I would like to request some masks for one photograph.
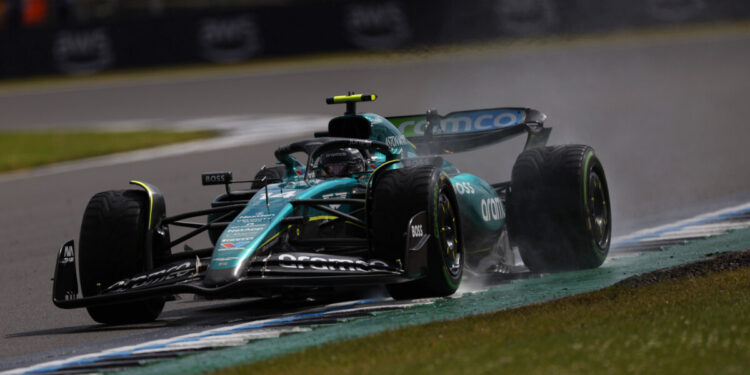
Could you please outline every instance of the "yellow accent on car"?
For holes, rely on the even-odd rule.
[[[323,215],[319,216],[310,217],[309,220],[309,221],[326,220],[331,220],[338,219],[338,216],[327,216]]]
[[[153,203],[153,192],[148,188],[147,184],[144,183],[139,181],[133,180],[130,181],[131,184],[136,184],[142,187],[147,191],[149,198],[149,207],[148,224],[147,229],[152,229],[152,225]]]
[[[272,236],[258,247],[258,249],[261,249],[269,243],[276,238],[282,233],[288,229],[283,229],[281,230]]]
[[[325,100],[329,104],[336,104],[356,102],[370,101],[374,101],[377,99],[377,95],[373,94],[357,94],[353,95],[345,95],[330,97]]]

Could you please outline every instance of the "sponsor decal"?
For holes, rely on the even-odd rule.
[[[260,212],[256,214],[251,216],[241,216],[235,219],[235,221],[248,224],[254,224],[265,223],[271,220],[276,215],[272,214],[264,214]],[[228,232],[232,230],[239,231],[245,231],[247,228],[231,228]],[[269,198],[273,195],[269,194]]]
[[[192,274],[195,269],[195,263],[188,261],[173,266],[167,269],[163,269],[148,274],[137,276],[133,278],[121,280],[107,288],[105,291],[109,292],[110,291],[141,288],[147,286],[166,281],[177,279]]]
[[[411,225],[411,237],[414,238],[420,238],[424,236],[423,230],[423,226],[420,224],[416,224],[418,225]]]
[[[233,62],[247,59],[261,52],[262,48],[262,40],[255,18],[246,14],[238,17],[224,18],[207,18],[200,22],[197,35],[198,43],[204,58],[213,62]]]
[[[292,198],[297,194],[297,190],[289,190],[285,191],[273,192],[274,193],[269,192],[269,198],[281,198],[283,199]]]
[[[241,248],[245,246],[251,242],[248,241],[244,241],[240,242],[236,242],[222,243],[221,245],[223,249],[230,249]]]
[[[75,262],[74,250],[72,246],[65,246],[63,252],[63,257],[61,261],[58,263],[62,264],[73,263]]]
[[[393,148],[402,147],[408,145],[408,141],[404,135],[400,135],[396,136],[390,136],[386,137],[385,142],[389,147]]]
[[[453,185],[456,192],[461,195],[472,195],[476,192],[474,188],[470,182],[457,182],[453,184]]]
[[[362,2],[349,5],[344,12],[344,25],[351,42],[358,47],[368,49],[387,49],[400,47],[410,39],[412,33],[406,13],[400,3],[391,1],[387,2]]]
[[[706,6],[705,0],[648,0],[646,3],[647,12],[655,19],[668,22],[676,22],[687,21],[700,15]]]
[[[322,195],[322,199],[343,199],[347,198],[348,194],[345,192],[335,192],[337,193],[324,194]],[[341,205],[339,204],[332,204],[328,206],[332,208],[333,209],[337,210],[339,209]]]
[[[543,33],[548,31],[558,24],[558,13],[554,4],[554,0],[496,0],[493,9],[495,15],[497,19],[497,24],[501,31],[513,35],[526,35]]]
[[[114,51],[111,39],[105,28],[97,28],[95,29],[73,30],[64,30],[57,33],[54,37],[52,49],[52,54],[58,68],[61,72],[71,74],[81,74],[99,72],[111,66],[114,62]]]
[[[481,211],[483,220],[485,221],[500,220],[501,202],[500,198],[492,198],[488,199],[481,199]]]
[[[279,264],[282,268],[295,269],[309,269],[323,271],[340,271],[363,272],[368,272],[372,270],[384,270],[389,267],[385,262],[378,260],[372,260],[368,262],[363,260],[332,257],[325,256],[283,254],[278,256]]]
[[[502,109],[497,109],[493,110],[482,110],[458,113],[449,115],[441,120],[440,128],[434,130],[434,134],[455,134],[484,131],[505,128],[523,123],[525,116],[524,112],[520,110]],[[391,120],[405,136],[419,136],[424,135],[427,122],[424,116],[417,116],[409,118],[397,119]]]
[[[256,238],[255,237],[254,235],[258,233],[263,228],[250,228],[245,231],[246,235],[247,233],[251,234],[250,236],[242,237],[236,237],[225,239],[224,238],[223,242],[232,243],[237,243],[241,241],[251,241]],[[234,247],[239,248],[239,245]]]
[[[232,172],[217,172],[215,173],[206,173],[202,174],[202,184],[207,185],[226,184],[232,181]]]

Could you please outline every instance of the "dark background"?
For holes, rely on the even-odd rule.
[[[393,0],[383,1],[331,0],[243,0],[205,1],[143,0],[138,1],[34,0],[0,0],[0,78],[61,74],[82,74],[114,69],[201,63],[230,63],[266,57],[345,51],[420,48],[449,43],[462,43],[497,38],[546,35],[565,35],[670,25],[746,19],[750,17],[750,2],[745,0],[557,0],[441,0],[419,1]]]
[[[8,0],[0,0],[0,64],[6,81],[0,84],[0,129],[75,129],[83,127],[162,126],[232,122],[254,135],[272,133],[277,139],[133,161],[120,155],[110,164],[90,160],[0,175],[0,279],[3,320],[0,326],[0,370],[134,343],[196,331],[242,319],[254,319],[260,314],[243,300],[222,302],[222,308],[188,299],[169,304],[159,321],[152,324],[113,328],[95,324],[84,310],[59,311],[50,301],[55,254],[64,241],[77,238],[87,200],[98,191],[128,188],[127,180],[138,179],[157,185],[166,195],[168,214],[206,208],[223,187],[200,187],[200,172],[232,170],[236,177],[251,178],[261,166],[272,164],[275,147],[323,129],[330,117],[343,113],[341,106],[326,106],[324,97],[352,91],[378,93],[379,101],[360,105],[358,110],[390,115],[416,114],[435,107],[443,114],[459,110],[519,105],[538,109],[549,115],[546,125],[553,128],[550,144],[581,143],[592,145],[605,166],[612,200],[615,236],[750,201],[750,169],[747,160],[747,94],[750,90],[750,23],[740,21],[748,18],[747,1],[707,0],[579,1],[526,0],[405,2],[401,1],[213,1],[217,6],[205,8],[206,1],[60,0],[71,5],[65,18],[49,9],[42,23],[10,22]],[[523,141],[520,137],[504,145],[451,156],[458,168],[491,181],[506,181]],[[104,70],[126,70],[130,72],[71,79],[27,79],[35,75],[89,74]],[[174,64],[198,65],[188,69],[137,69]],[[287,134],[281,130],[302,125],[310,128],[303,134]],[[272,123],[281,116],[293,116],[286,124]]]

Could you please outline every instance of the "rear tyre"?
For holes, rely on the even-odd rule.
[[[594,268],[602,264],[608,254],[611,236],[611,217],[608,188],[602,165],[591,147],[583,145],[566,145],[560,146],[535,148],[521,152],[513,168],[509,201],[509,227],[512,241],[518,246],[521,257],[528,268],[536,272],[550,272]]]
[[[81,228],[79,246],[79,264],[82,293],[84,297],[94,296],[113,283],[142,272],[146,271],[145,244],[149,211],[146,193],[138,190],[104,191],[93,196],[86,207]],[[154,321],[162,311],[165,301],[160,297],[144,300],[110,305],[87,307],[88,313],[97,322],[108,324],[124,324]],[[158,249],[154,249],[154,254],[158,254]]]
[[[464,258],[458,208],[452,185],[447,176],[438,169],[431,166],[414,167],[386,171],[379,175],[373,187],[371,214],[371,225],[374,234],[373,247],[377,255],[392,262],[402,257],[405,253],[409,220],[419,212],[426,211],[428,226],[424,231],[431,236],[428,248],[428,263],[425,277],[410,282],[386,285],[390,295],[395,299],[404,299],[446,296],[454,293],[459,286],[463,272]]]

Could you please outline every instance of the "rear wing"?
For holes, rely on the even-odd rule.
[[[435,110],[429,110],[425,115],[396,116],[387,118],[392,124],[398,128],[417,149],[419,154],[447,154],[471,150],[510,139],[525,132],[528,136],[524,149],[545,146],[552,128],[544,128],[543,123],[546,118],[544,114],[536,110],[527,108],[495,108],[454,112],[444,116],[438,115]]]

